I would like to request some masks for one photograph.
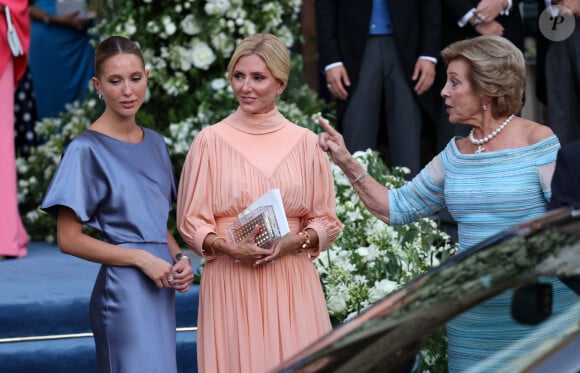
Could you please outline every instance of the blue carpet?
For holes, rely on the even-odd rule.
[[[94,345],[92,337],[64,338],[35,341],[13,342],[10,338],[91,333],[88,313],[90,296],[93,284],[98,272],[99,264],[89,262],[60,252],[55,245],[39,242],[33,242],[28,245],[29,255],[23,258],[0,261],[0,333],[0,369],[1,373],[16,372],[60,372],[94,372]],[[198,286],[193,286],[187,294],[176,293],[176,314],[178,327],[196,327],[198,296]],[[196,331],[182,331],[177,334],[177,346],[178,364],[180,373],[196,372],[196,358],[195,353]]]

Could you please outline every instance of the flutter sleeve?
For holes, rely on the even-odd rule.
[[[101,201],[106,197],[108,189],[106,180],[100,167],[97,155],[92,150],[91,144],[86,142],[81,137],[72,141],[66,149],[57,168],[46,193],[40,209],[57,217],[59,206],[64,206],[73,210],[81,222],[98,230],[102,230],[95,215]]]
[[[179,182],[177,202],[177,228],[181,236],[191,249],[201,256],[203,256],[202,252],[203,242],[207,234],[216,231],[216,225],[212,202],[214,198],[214,186],[211,181],[210,153],[206,133],[202,130],[194,139],[186,157]]]

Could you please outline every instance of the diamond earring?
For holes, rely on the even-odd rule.
[[[482,110],[485,111],[488,109],[488,108],[487,104],[483,103],[482,104]]]

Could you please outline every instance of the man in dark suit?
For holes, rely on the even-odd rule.
[[[563,145],[558,152],[555,169],[551,184],[551,198],[548,205],[549,210],[555,209],[566,206],[571,206],[575,208],[580,208],[580,164],[577,159],[580,159],[580,139]],[[567,285],[580,296],[580,275],[576,275],[560,279]]]
[[[553,11],[556,16],[560,16],[559,11],[567,9],[570,13],[566,22],[574,24],[572,32],[566,39],[557,41],[549,40],[539,28],[537,35],[536,92],[537,98],[547,106],[547,123],[553,130],[562,145],[580,139],[580,7],[580,0],[537,0],[539,15],[548,7],[553,6]],[[541,18],[539,22],[547,22]],[[557,27],[564,27],[562,23]]]
[[[442,38],[443,43],[442,48],[456,41],[474,37],[481,35],[502,35],[523,51],[524,47],[523,43],[525,34],[524,23],[519,8],[520,0],[442,0],[443,13]]]
[[[438,92],[431,90],[435,75],[435,66],[441,43],[440,36],[440,0],[358,0],[316,0],[319,61],[324,70],[329,91],[336,99],[337,111],[337,124],[350,151],[364,150],[375,147],[382,141],[378,138],[380,130],[385,131],[388,141],[390,166],[407,166],[413,176],[421,167],[421,145],[422,111],[433,118],[437,117]]]
[[[580,162],[577,161],[580,159],[580,139],[562,146],[558,152],[556,165],[551,185],[551,191],[552,195],[549,204],[549,209],[553,209],[564,206],[572,206],[580,208]]]

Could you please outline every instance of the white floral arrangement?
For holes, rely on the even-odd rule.
[[[443,260],[456,252],[457,246],[446,232],[440,230],[437,222],[429,217],[410,224],[398,226],[390,226],[376,218],[367,210],[342,171],[332,163],[332,171],[335,182],[337,205],[337,215],[344,225],[344,230],[330,248],[319,256],[315,262],[325,291],[329,312],[335,322],[342,322],[356,316],[362,311],[420,274],[438,265]],[[377,180],[390,189],[402,186],[405,182],[404,176],[411,172],[406,168],[396,167],[389,171],[384,165],[378,153],[371,150],[352,154]]]
[[[92,32],[100,38],[113,34],[126,36],[137,41],[143,48],[144,57],[151,71],[150,80],[155,84],[159,84],[167,95],[179,96],[199,87],[193,84],[199,77],[205,81],[224,77],[227,62],[238,42],[247,35],[259,32],[276,34],[290,48],[296,45],[299,27],[299,17],[302,1],[298,0],[267,1],[261,0],[209,0],[205,1],[187,0],[160,1],[146,0],[118,1],[100,1],[98,12],[102,18]]]
[[[410,224],[399,226],[389,226],[375,217],[367,210],[342,171],[332,163],[332,169],[335,185],[337,205],[337,215],[344,225],[343,231],[329,249],[321,253],[315,263],[321,279],[329,313],[335,326],[355,317],[370,306],[398,289],[414,278],[436,266],[457,252],[458,247],[447,233],[441,230],[435,218],[424,218]],[[437,330],[424,338],[421,350],[421,371],[433,373],[447,372],[447,340],[444,325]],[[390,170],[386,168],[378,152],[368,150],[352,154],[372,176],[389,189],[404,185],[406,176],[410,171],[406,168],[396,167]]]

